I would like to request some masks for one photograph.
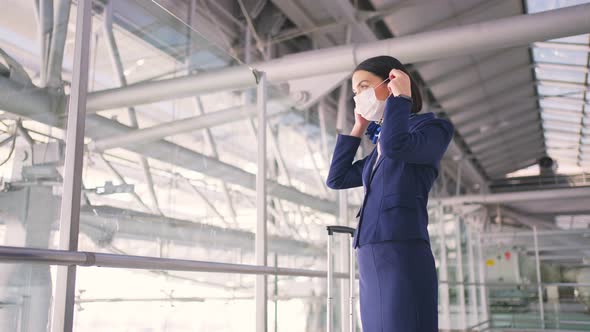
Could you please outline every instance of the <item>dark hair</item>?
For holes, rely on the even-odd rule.
[[[354,71],[362,70],[370,72],[384,80],[388,78],[391,69],[397,69],[402,71],[410,77],[411,85],[411,96],[413,100],[412,105],[412,113],[417,113],[421,111],[422,107],[422,98],[420,90],[415,81],[401,62],[395,58],[390,56],[377,56],[365,60],[358,64]]]

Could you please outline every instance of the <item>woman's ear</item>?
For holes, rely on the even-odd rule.
[[[377,99],[382,101],[386,100],[391,93],[387,84],[382,84],[382,85],[376,88],[375,92]]]

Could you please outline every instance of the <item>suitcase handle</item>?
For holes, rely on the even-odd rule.
[[[355,229],[355,228],[344,226],[334,225],[332,226],[326,226],[329,236],[328,235],[327,252],[328,267],[327,274],[327,315],[326,319],[327,325],[327,332],[333,332],[333,294],[332,289],[334,281],[333,260],[332,250],[334,238],[332,237],[333,233],[347,233],[351,235],[350,244],[352,247]],[[350,293],[349,312],[348,322],[350,331],[355,331],[354,308],[355,301],[354,292],[355,275],[354,250],[349,248],[350,252],[349,263],[350,263],[349,270],[350,275],[349,280]],[[342,325],[344,326],[344,321]]]
[[[334,226],[327,226],[328,233],[329,235],[333,235],[333,233],[348,233],[352,236],[350,237],[354,237],[354,235],[355,229],[350,227],[344,226],[340,226],[336,225]]]

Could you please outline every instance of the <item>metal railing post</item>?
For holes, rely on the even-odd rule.
[[[328,235],[327,254],[327,266],[328,264],[327,271],[327,309],[326,320],[327,332],[332,332],[333,326],[332,319],[333,321],[333,307],[332,309],[333,301],[333,287],[332,283],[333,275],[333,257],[331,252],[333,244],[333,237]]]
[[[86,100],[88,84],[89,50],[92,19],[92,0],[79,0],[77,4],[77,16],[75,38],[73,74],[68,106],[68,112],[65,155],[63,191],[61,203],[60,218],[60,249],[72,251],[77,251],[78,247],[79,224],[80,218],[80,205],[82,181],[86,111]],[[55,294],[52,315],[52,332],[71,332],[73,328],[73,321],[75,297],[76,265],[58,267],[57,272]]]
[[[537,227],[533,226],[534,239],[535,255],[536,273],[538,288],[539,306],[541,325],[543,329],[545,328],[544,311],[543,296],[542,281],[540,267],[539,251],[538,240]]]
[[[267,212],[266,199],[267,195],[266,184],[266,136],[267,80],[265,73],[263,72],[254,71],[258,81],[257,94],[257,153],[256,195],[257,225],[255,237],[255,248],[256,264],[260,266],[267,266]],[[256,275],[256,332],[267,332],[267,275]]]

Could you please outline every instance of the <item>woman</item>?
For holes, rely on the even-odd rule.
[[[454,129],[449,121],[435,117],[433,113],[418,114],[423,106],[420,91],[406,69],[397,59],[387,56],[381,56],[368,59],[358,65],[352,76],[352,88],[355,95],[355,123],[350,135],[339,134],[326,183],[331,189],[343,189],[364,186],[365,190],[364,201],[356,217],[360,217],[354,237],[360,280],[360,303],[361,319],[364,332],[438,332],[438,291],[436,270],[427,229],[428,217],[426,206],[429,192],[438,174],[440,161],[452,137]],[[377,146],[368,156],[353,162],[364,131]]]

